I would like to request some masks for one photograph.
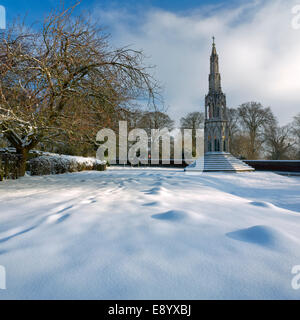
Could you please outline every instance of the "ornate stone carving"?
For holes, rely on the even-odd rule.
[[[209,91],[205,98],[205,152],[228,152],[229,145],[228,134],[227,112],[226,107],[226,97],[221,88],[221,76],[219,72],[219,66],[218,55],[216,49],[215,43],[213,41],[212,54],[211,52],[210,63],[209,86]]]

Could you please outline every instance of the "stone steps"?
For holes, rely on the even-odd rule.
[[[202,171],[206,172],[219,171],[229,171],[233,172],[248,171],[255,171],[252,167],[228,153],[220,152],[212,152],[204,154],[204,157],[198,159],[192,164],[185,168],[185,171]]]

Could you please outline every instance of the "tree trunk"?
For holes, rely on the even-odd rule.
[[[24,144],[24,139],[22,139],[12,130],[7,130],[4,135],[11,144],[16,150],[17,154],[19,154],[21,157],[18,162],[18,176],[24,176],[26,172],[26,162],[28,158],[29,151],[35,147],[38,144],[40,136],[34,135],[36,136],[30,135],[29,143]],[[29,136],[28,134],[27,139]]]
[[[17,154],[21,155],[21,157],[18,163],[18,173],[20,177],[24,176],[26,172],[26,164],[28,157],[29,150],[26,148],[17,148]]]

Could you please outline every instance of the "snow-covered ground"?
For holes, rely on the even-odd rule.
[[[294,290],[290,284],[294,276],[291,272],[293,265],[300,265],[300,178],[280,176],[272,173],[254,172],[234,174],[225,173],[188,174],[178,170],[133,169],[114,168],[103,172],[85,172],[43,177],[26,177],[16,181],[7,181],[0,183],[0,264],[6,268],[7,278],[7,290],[0,290],[0,299],[12,298],[33,299],[93,298],[102,299],[196,299],[246,298],[255,299],[285,298],[300,299],[300,290]]]

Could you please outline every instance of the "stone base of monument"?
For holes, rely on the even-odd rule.
[[[244,162],[236,158],[229,153],[221,152],[208,152],[203,156],[199,158],[190,165],[184,169],[186,171],[211,172],[216,172],[220,171],[227,172],[235,172],[254,171],[254,168],[248,165]]]

